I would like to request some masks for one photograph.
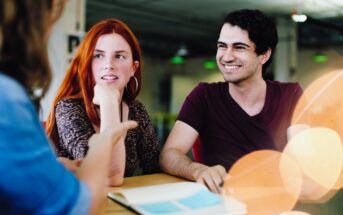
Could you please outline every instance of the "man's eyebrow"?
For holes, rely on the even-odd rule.
[[[236,42],[231,45],[236,46],[243,46],[248,48],[251,47],[247,44],[242,42]],[[227,44],[225,42],[219,41],[218,40],[217,45],[220,45],[227,46]]]
[[[244,46],[248,48],[251,47],[247,44],[242,42],[237,42],[232,44],[234,45],[232,46]]]
[[[219,41],[218,40],[217,45],[222,45],[227,46],[227,44],[221,41]]]

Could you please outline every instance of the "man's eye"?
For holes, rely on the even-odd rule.
[[[219,44],[218,43],[217,48],[225,48],[225,45],[221,44]]]
[[[236,46],[236,49],[242,50],[247,48],[246,47],[242,46]]]

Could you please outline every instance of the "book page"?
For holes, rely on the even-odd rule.
[[[191,195],[187,197],[176,200],[170,201],[161,201],[154,203],[135,205],[136,209],[143,214],[209,214],[209,212],[217,214],[227,214],[223,199],[218,195],[211,192],[207,190],[200,190]]]
[[[238,200],[229,197],[225,197],[211,192],[203,185],[195,182],[179,182],[176,183],[157,185],[134,188],[130,188],[117,191],[108,194],[112,199],[119,200],[120,194],[125,197],[128,203],[123,203],[142,214],[150,215],[157,214],[167,214],[171,215],[173,214],[178,215],[185,214],[189,215],[196,214],[227,214],[246,214],[246,205]]]
[[[140,187],[136,188],[130,188],[112,192],[112,194],[122,194],[126,199],[129,204],[137,204],[150,203],[168,201],[183,198],[191,195],[196,192],[200,190],[207,190],[207,188],[202,185],[198,183],[192,182],[179,182],[177,183],[173,183],[157,185]]]

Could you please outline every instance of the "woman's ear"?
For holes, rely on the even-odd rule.
[[[133,68],[134,74],[138,68],[140,64],[140,62],[138,61],[134,61],[133,64]]]
[[[269,60],[272,53],[272,49],[270,48],[268,48],[268,50],[260,55],[258,56],[260,56],[260,60],[261,64],[264,64]]]

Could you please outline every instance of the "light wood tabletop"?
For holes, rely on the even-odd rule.
[[[107,194],[108,192],[117,190],[125,188],[139,187],[144,186],[161,184],[186,181],[183,179],[179,178],[169,175],[161,173],[159,174],[155,174],[139,176],[131,177],[124,178],[124,182],[122,186],[118,187],[107,187],[103,197],[102,202],[96,214],[97,215],[131,215],[136,213],[131,212],[131,211],[110,199],[107,198]]]

